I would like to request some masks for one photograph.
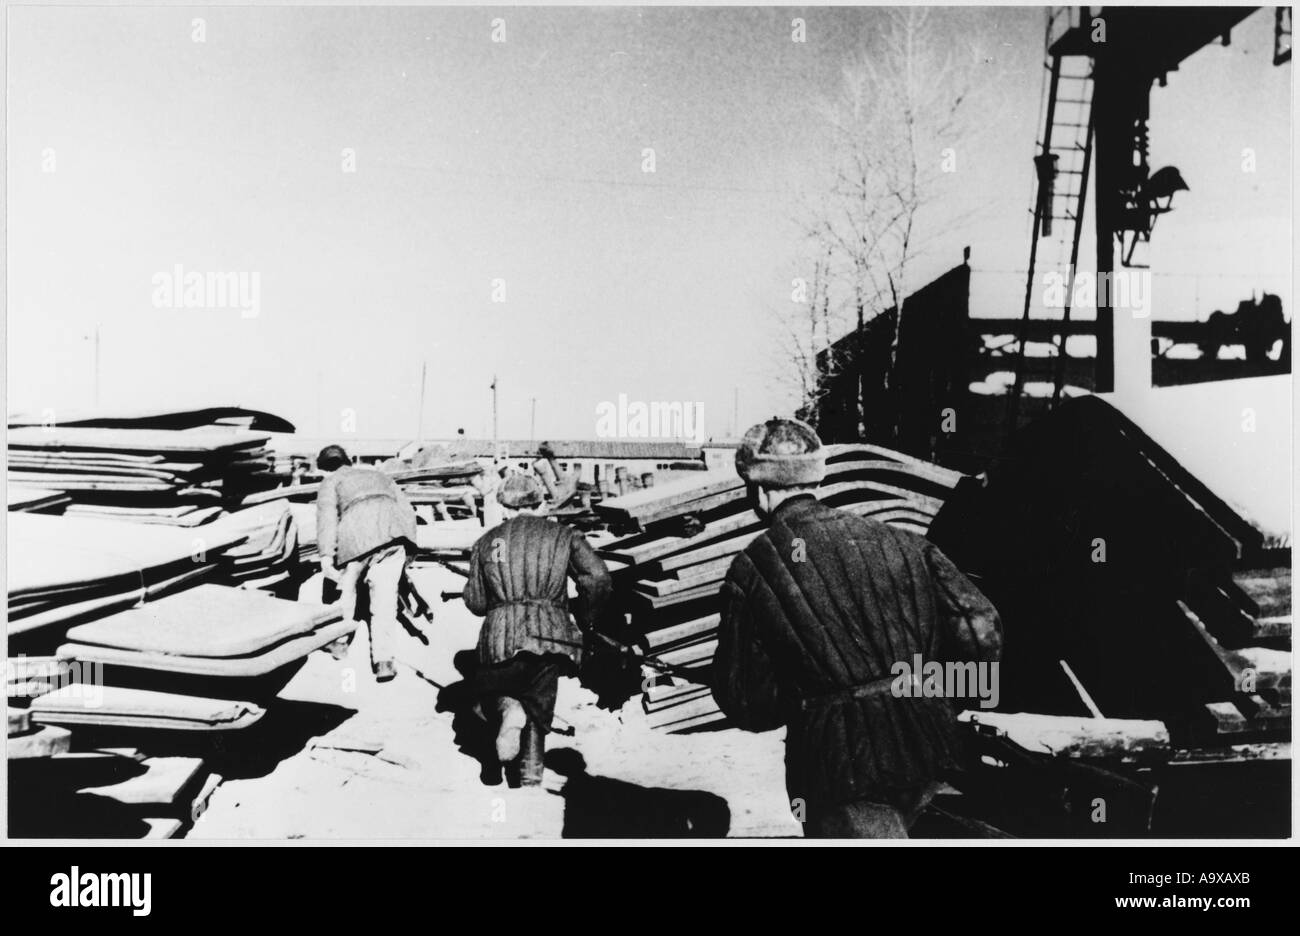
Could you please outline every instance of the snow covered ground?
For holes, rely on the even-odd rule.
[[[438,690],[415,672],[443,685],[456,681],[452,654],[475,644],[479,624],[458,599],[438,605],[429,647],[404,634],[400,637],[398,679],[380,686],[369,673],[367,635],[359,633],[344,661],[315,652],[280,697],[303,708],[333,713],[336,726],[315,737],[263,775],[228,780],[216,791],[188,837],[198,839],[399,839],[438,840],[553,839],[569,835],[648,835],[657,820],[666,825],[675,813],[704,807],[716,818],[719,796],[729,811],[729,836],[800,836],[787,805],[783,779],[783,730],[756,735],[729,729],[680,737],[649,729],[636,696],[618,714],[596,708],[593,695],[571,679],[561,679],[557,716],[575,727],[574,737],[548,736],[548,750],[574,748],[586,762],[586,776],[575,782],[549,769],[541,791],[484,785],[478,762],[457,748],[451,714],[435,712]],[[424,595],[459,589],[463,580],[437,566],[417,569]],[[696,795],[664,794],[664,790],[700,792]]]

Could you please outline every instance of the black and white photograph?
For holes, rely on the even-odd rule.
[[[1270,842],[1292,839],[1293,231],[1294,120],[1290,6],[965,6],[186,4],[9,4],[5,11],[6,771],[3,838],[12,843],[553,843],[810,845],[869,840],[901,847]],[[84,855],[35,897],[55,908],[105,905]],[[1133,861],[1103,901],[1210,867]],[[1222,901],[1189,875],[1162,883],[1188,901]],[[663,862],[649,889],[686,886]]]

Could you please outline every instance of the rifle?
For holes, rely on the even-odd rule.
[[[674,664],[667,663],[652,655],[638,655],[629,648],[606,636],[594,631],[588,631],[587,635],[597,640],[638,664],[645,665],[665,674],[678,677],[692,683],[709,686],[704,673],[699,671],[705,668],[692,669]],[[535,639],[582,649],[584,645],[571,641],[532,634]]]

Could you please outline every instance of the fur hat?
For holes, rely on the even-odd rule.
[[[542,504],[544,498],[541,484],[531,475],[513,472],[506,476],[498,488],[497,495],[498,502],[505,507],[513,510],[534,508]]]
[[[784,488],[819,484],[825,477],[825,452],[816,431],[804,422],[795,419],[773,418],[748,430],[743,438],[735,460],[737,472],[746,482],[768,488]]]

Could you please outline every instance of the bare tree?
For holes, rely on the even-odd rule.
[[[930,8],[908,7],[876,11],[883,22],[873,42],[843,67],[838,94],[822,106],[829,138],[830,183],[808,208],[804,228],[819,289],[820,312],[812,305],[793,314],[801,327],[811,321],[829,326],[842,318],[854,322],[861,340],[867,321],[892,308],[895,319],[885,378],[887,393],[897,393],[897,366],[902,315],[909,288],[909,266],[915,258],[923,225],[952,224],[956,219],[926,216],[939,175],[955,166],[956,148],[973,135],[971,99],[981,85],[980,66],[986,61],[964,31],[950,22],[946,33]],[[809,374],[808,361],[818,357],[803,346],[791,362],[798,373]],[[802,391],[805,409],[816,403],[823,381]],[[859,436],[867,432],[860,391],[857,400]],[[828,350],[836,335],[822,332],[818,351]]]
[[[831,275],[831,253],[827,248],[822,256],[811,261],[812,271],[810,279],[797,278],[792,284],[796,289],[791,298],[791,310],[780,310],[774,316],[781,333],[779,372],[783,375],[800,402],[799,415],[816,427],[819,417],[818,404],[824,395],[828,380],[838,372],[832,341],[839,329],[833,316],[830,293]]]

